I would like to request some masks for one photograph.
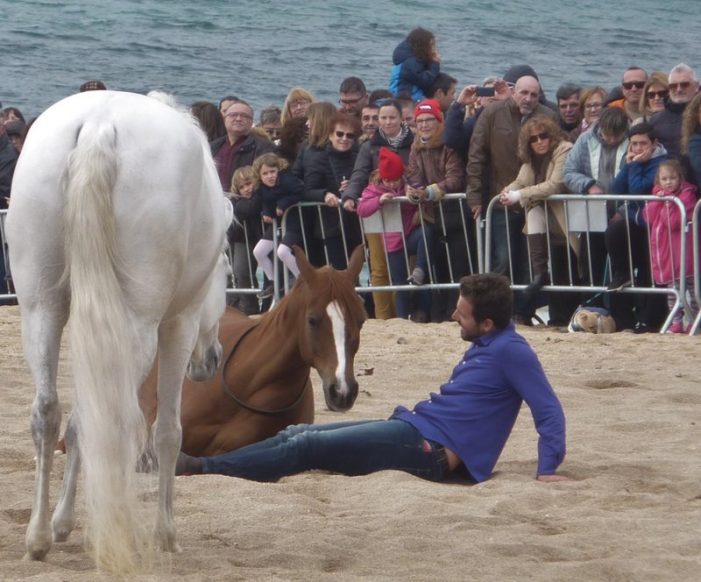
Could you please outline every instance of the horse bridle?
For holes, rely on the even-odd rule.
[[[233,401],[241,407],[249,411],[263,415],[272,416],[282,415],[295,409],[301,402],[306,392],[308,377],[299,395],[292,404],[278,409],[269,410],[263,409],[247,403],[242,400],[233,393],[226,382],[225,373],[228,364],[242,340],[258,325],[256,324],[247,329],[239,338],[232,347],[222,366],[221,379],[223,390]]]

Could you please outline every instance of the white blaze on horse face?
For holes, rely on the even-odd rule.
[[[327,306],[326,311],[331,321],[333,334],[337,357],[337,364],[336,375],[339,394],[346,394],[348,390],[348,386],[345,377],[346,362],[345,343],[345,320],[341,309],[337,301],[333,301]]]

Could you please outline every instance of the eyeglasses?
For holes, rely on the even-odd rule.
[[[588,103],[584,105],[584,109],[590,110],[595,109],[600,109],[604,106],[602,102],[594,102],[592,103]]]
[[[686,82],[673,83],[669,83],[668,87],[673,91],[683,91],[687,89],[691,86],[690,82],[686,81]]]
[[[349,133],[337,130],[335,132],[336,137],[340,139],[344,138],[352,140],[356,137],[354,133]]]
[[[628,82],[622,82],[621,84],[624,89],[629,90],[633,88],[640,89],[644,88],[645,82],[643,81],[632,81]]]
[[[338,102],[344,105],[354,105],[360,102],[363,98],[362,96],[354,99],[352,98],[340,98]]]
[[[548,133],[538,133],[540,134],[536,134],[529,137],[529,143],[534,144],[540,141],[546,141],[550,139],[550,137]]]
[[[579,109],[580,105],[577,103],[562,103],[558,105],[559,109],[567,109],[565,110],[574,109]]]
[[[232,112],[224,114],[228,118],[235,119],[239,119],[252,120],[252,116],[250,114],[239,112]]]
[[[668,97],[669,92],[666,90],[661,90],[659,91],[647,91],[646,95],[648,99],[663,99],[667,97]]]

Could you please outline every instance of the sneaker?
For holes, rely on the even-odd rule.
[[[630,277],[626,275],[620,275],[618,276],[614,276],[608,286],[606,291],[613,292],[622,290],[623,288],[631,286],[632,283]]]
[[[416,267],[412,272],[410,276],[408,277],[407,282],[412,285],[419,286],[423,285],[425,281],[425,273],[422,268]]]
[[[264,300],[273,297],[274,291],[274,286],[272,283],[268,283],[261,291],[257,293],[257,299]]]
[[[669,333],[676,334],[682,334],[686,333],[683,322],[679,321],[674,321],[671,325],[668,330]]]

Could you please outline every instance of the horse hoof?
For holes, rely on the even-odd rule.
[[[69,536],[73,528],[71,527],[58,527],[53,529],[53,541],[56,543],[65,542]]]
[[[27,553],[23,556],[23,560],[28,561],[43,561],[47,555],[50,549],[51,545],[50,543],[45,545],[37,546],[30,548],[28,545],[27,549]]]

